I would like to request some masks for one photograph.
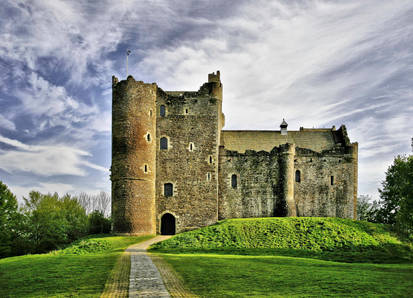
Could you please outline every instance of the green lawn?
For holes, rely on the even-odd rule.
[[[338,218],[256,218],[225,220],[211,226],[176,235],[172,238],[152,246],[151,251],[160,255],[180,274],[191,291],[203,297],[242,297],[311,296],[315,297],[326,296],[360,297],[383,296],[413,297],[413,252],[412,245],[401,241],[384,225]]]
[[[192,292],[202,297],[243,297],[312,296],[316,297],[323,296],[363,297],[370,296],[390,296],[409,297],[413,296],[413,264],[392,264],[344,263],[294,257],[276,256],[253,256],[203,253],[195,254],[160,254],[183,278],[185,283]]]
[[[79,241],[67,249],[46,254],[30,255],[0,259],[0,297],[99,297],[103,290],[108,277],[117,260],[123,252],[125,248],[135,243],[151,238],[151,236],[139,237],[96,237]]]

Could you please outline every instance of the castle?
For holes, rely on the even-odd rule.
[[[358,151],[358,143],[350,143],[345,127],[289,130],[285,121],[281,123],[280,130],[268,131],[240,130],[223,130],[225,119],[222,110],[222,85],[219,71],[208,75],[208,82],[202,85],[198,91],[163,91],[156,83],[148,84],[136,80],[131,76],[119,82],[116,76],[112,78],[113,99],[112,114],[112,163],[111,170],[112,192],[112,212],[114,223],[114,232],[133,234],[172,234],[212,224],[222,219],[253,217],[292,216],[328,216],[348,218],[356,218]]]

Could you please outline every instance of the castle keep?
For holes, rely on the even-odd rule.
[[[270,131],[238,130],[222,130],[225,120],[222,110],[222,85],[219,71],[208,75],[208,82],[202,85],[198,91],[164,91],[154,83],[148,84],[136,80],[131,76],[120,82],[114,76],[112,80],[113,92],[112,123],[112,163],[111,170],[112,192],[112,212],[114,223],[114,232],[136,234],[172,234],[212,224],[222,219],[248,217],[295,216],[333,216],[347,218],[356,218],[358,143],[350,143],[345,126],[314,129],[301,128],[297,131],[290,131],[286,122],[282,122],[279,130]]]

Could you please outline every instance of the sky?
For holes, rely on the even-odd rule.
[[[289,123],[288,129],[333,127],[345,124],[351,141],[359,143],[359,195],[370,195],[376,200],[387,169],[397,154],[411,154],[411,140],[413,133],[413,1],[409,0],[341,0],[295,0],[263,1],[259,0],[197,1],[178,0],[150,1],[2,0],[0,4],[0,178],[20,199],[31,191],[69,193],[110,191],[109,171],[111,160],[111,75],[126,79],[126,51],[130,48],[129,73],[137,80],[157,83],[163,90],[197,90],[207,79],[207,74],[220,69],[224,90],[223,110],[226,117],[225,129],[278,130],[283,118]]]

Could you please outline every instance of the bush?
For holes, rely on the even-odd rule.
[[[110,233],[111,229],[111,220],[107,218],[105,218],[103,213],[101,211],[95,210],[95,211],[88,215],[88,230],[89,234],[93,234]]]

